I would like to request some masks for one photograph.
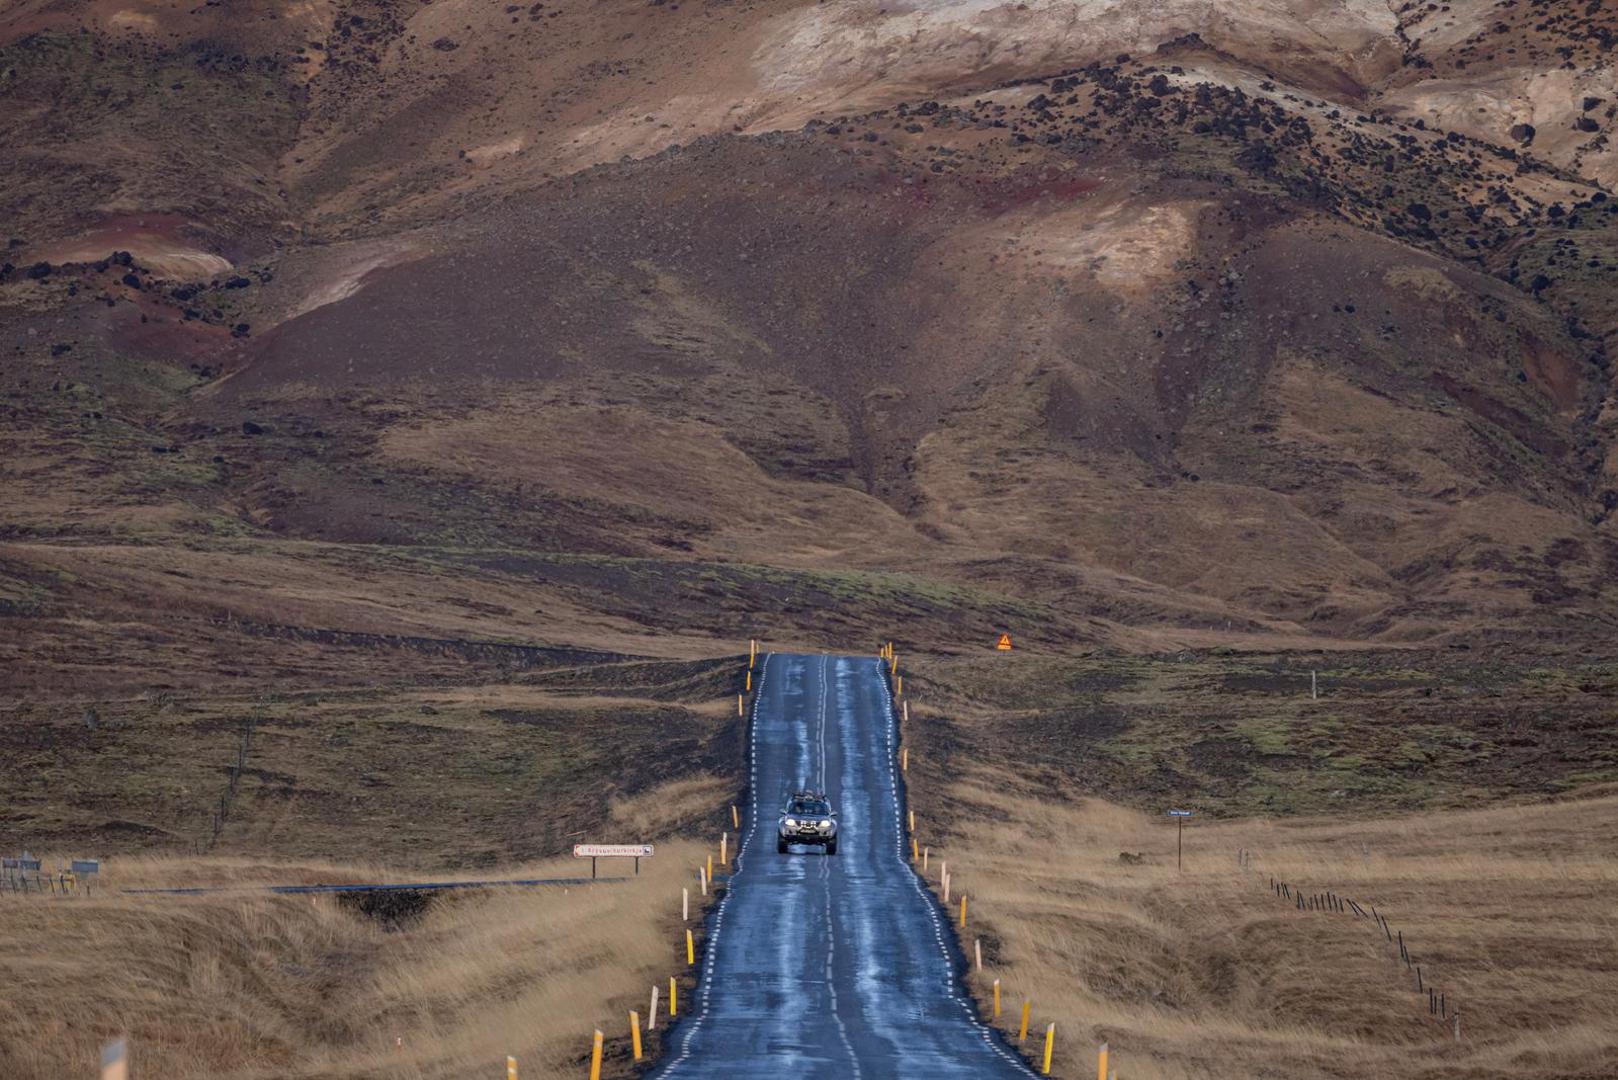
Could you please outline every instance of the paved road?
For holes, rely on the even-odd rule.
[[[753,712],[751,759],[753,797],[738,870],[716,913],[693,1013],[680,1021],[665,1060],[651,1075],[705,1080],[924,1077],[929,1079],[1023,1077],[1033,1074],[976,1015],[959,984],[960,969],[941,912],[907,864],[895,760],[896,726],[877,658],[772,655],[765,657]],[[785,791],[800,784],[826,790],[839,814],[841,837],[836,857],[804,847],[787,856],[775,853],[774,825]]]

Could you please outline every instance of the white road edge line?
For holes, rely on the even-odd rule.
[[[738,865],[715,912],[713,927],[705,944],[703,969],[700,978],[700,994],[701,1006],[681,1040],[678,1054],[663,1072],[663,1076],[670,1076],[690,1057],[692,1041],[700,1029],[709,1007],[714,963],[726,908],[733,893],[736,880],[750,863],[741,861],[758,830],[759,818],[758,758],[756,745],[758,734],[758,712],[763,699],[763,689],[769,674],[769,662],[774,654],[768,652],[764,657],[749,719],[749,827],[735,854]]]
[[[939,917],[939,906],[925,886],[922,878],[908,860],[906,852],[903,809],[899,799],[899,783],[896,769],[897,749],[897,721],[891,694],[887,692],[886,676],[879,671],[879,678],[884,682],[884,706],[887,718],[887,765],[897,838],[895,855],[933,923],[934,935],[945,964],[947,995],[960,1006],[968,1022],[978,1030],[989,1048],[1008,1063],[1031,1076],[1039,1075],[1028,1062],[1005,1045],[998,1032],[980,1018],[969,996],[962,994],[962,976],[956,971],[955,956],[946,941],[944,928]]]

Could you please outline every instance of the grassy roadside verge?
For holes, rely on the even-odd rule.
[[[1298,707],[1296,673],[1277,669],[1273,658],[1188,658],[1103,662],[1020,658],[1034,679],[967,661],[922,661],[908,675],[911,802],[932,888],[948,860],[953,924],[963,892],[970,911],[960,942],[970,963],[980,941],[984,968],[967,979],[985,1016],[992,1014],[993,980],[1001,980],[1001,1026],[1015,1041],[1022,1001],[1033,1002],[1025,1053],[1037,1057],[1046,1023],[1057,1023],[1054,1076],[1093,1077],[1098,1044],[1109,1043],[1119,1077],[1183,1080],[1208,1076],[1596,1080],[1618,1052],[1601,1004],[1618,988],[1618,925],[1604,899],[1618,882],[1618,788],[1602,783],[1604,750],[1577,737],[1592,717],[1581,696],[1606,676],[1600,671],[1471,673],[1472,735],[1478,768],[1424,759],[1418,769],[1380,753],[1379,735],[1458,673],[1420,669],[1397,677],[1384,658],[1360,659],[1359,686],[1340,676],[1331,707],[1348,722],[1324,734],[1316,755],[1240,754],[1221,764],[1186,750],[1213,736],[1205,714],[1231,726],[1280,709],[1297,714],[1277,727],[1309,723],[1307,688]],[[1329,890],[1377,907],[1405,937],[1425,980],[1463,1012],[1463,1039],[1429,1017],[1426,995],[1370,920],[1296,907],[1270,893],[1271,877],[1312,892]],[[1361,752],[1356,796],[1306,802],[1308,816],[1255,816],[1251,771],[1265,768],[1279,790],[1311,790],[1330,739]],[[1164,799],[1198,808],[1180,871]],[[1123,765],[1108,749],[1133,741],[1142,753]],[[1524,742],[1540,748],[1527,769],[1511,770]],[[1541,727],[1525,719],[1573,701]],[[1428,736],[1406,722],[1405,739],[1423,749]],[[1518,740],[1490,746],[1495,731]]]
[[[1094,1076],[1096,1046],[1109,1042],[1119,1076],[1174,1080],[1213,1076],[1596,1078],[1618,1053],[1604,1003],[1618,988],[1618,928],[1606,899],[1618,883],[1618,796],[1354,822],[1237,820],[1189,828],[1184,871],[1176,870],[1174,828],[1155,818],[1094,799],[1060,803],[1008,794],[1007,778],[985,770],[952,784],[956,835],[931,860],[935,885],[939,857],[948,857],[954,892],[971,898],[965,949],[981,938],[985,969],[968,980],[987,1015],[995,978],[1002,980],[1002,1027],[1014,1036],[1021,1000],[1032,1000],[1035,1031],[1058,1024],[1057,1076]],[[1330,890],[1376,906],[1408,942],[1413,959],[1463,1016],[1463,1039],[1428,1016],[1427,999],[1380,930],[1353,915],[1298,910],[1268,889],[1272,876],[1313,892]],[[1251,853],[1245,871],[1236,862],[1242,848]]]
[[[131,1037],[138,1074],[176,1078],[371,1077],[443,1078],[502,1074],[506,1054],[517,1057],[524,1076],[557,1076],[584,1067],[595,1027],[608,1034],[608,1075],[630,1075],[628,1012],[637,1009],[645,1022],[650,988],[659,985],[665,1015],[668,976],[679,975],[688,994],[692,984],[684,958],[680,895],[708,848],[690,839],[663,843],[638,875],[586,886],[439,894],[380,909],[347,898],[246,893],[184,897],[127,896],[114,890],[121,883],[334,879],[375,875],[376,867],[158,858],[110,862],[108,887],[89,900],[0,896],[0,932],[13,943],[0,967],[0,1074],[20,1080],[91,1073],[100,1044],[123,1033]],[[579,865],[569,857],[512,868],[513,877],[577,875]],[[700,927],[705,901],[692,887],[692,926]],[[646,1050],[655,1057],[665,1018],[647,1037]]]

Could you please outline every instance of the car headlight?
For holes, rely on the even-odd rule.
[[[798,824],[794,819],[786,818],[783,823],[785,827],[790,829],[797,828]]]
[[[833,823],[829,821],[823,821],[819,823],[819,831],[828,832],[833,828]]]

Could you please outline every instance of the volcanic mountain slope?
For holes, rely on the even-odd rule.
[[[45,678],[40,642],[110,657],[124,619],[212,656],[219,625],[291,623],[345,631],[574,642],[631,652],[645,628],[730,636],[766,617],[820,641],[881,632],[884,608],[912,611],[943,646],[990,625],[1029,626],[1033,643],[1087,641],[1138,649],[1260,638],[1279,648],[1477,638],[1600,640],[1618,609],[1618,448],[1608,341],[1618,323],[1618,204],[1608,198],[1612,15],[1597,4],[1391,5],[1364,0],[877,5],[259,3],[240,9],[59,0],[13,5],[1,19],[12,255],[0,291],[8,337],[6,586],[15,653]],[[362,566],[371,586],[332,588]]]

